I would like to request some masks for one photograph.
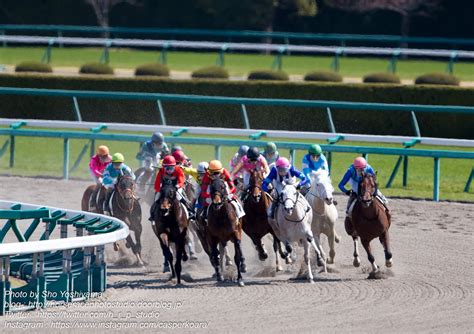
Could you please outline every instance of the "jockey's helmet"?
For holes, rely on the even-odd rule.
[[[273,142],[268,142],[265,147],[264,152],[268,154],[274,154],[276,152],[277,148],[275,143]]]
[[[124,158],[123,154],[119,153],[116,153],[112,155],[112,163],[123,163],[125,159]]]
[[[317,144],[312,144],[314,145],[310,145],[310,147],[308,149],[308,153],[312,155],[319,155],[323,152],[322,151],[321,147]]]
[[[281,158],[278,158],[275,164],[276,167],[280,176],[281,174],[282,176],[287,174],[290,168],[290,163],[288,159],[284,157],[279,157]]]
[[[258,148],[256,147],[250,147],[247,152],[246,155],[249,160],[257,160],[259,157],[260,153]]]
[[[108,147],[104,145],[101,145],[97,147],[97,149],[96,154],[100,156],[104,156],[109,155],[109,151]]]
[[[175,159],[177,163],[183,163],[186,159],[186,157],[182,150],[177,150],[173,152],[172,155]]]
[[[209,167],[209,163],[204,161],[202,162],[200,162],[197,167],[197,171],[199,174],[203,174],[206,173],[206,172]]]
[[[218,160],[213,160],[209,162],[209,165],[208,170],[210,174],[218,174],[222,173],[223,168],[222,163]]]
[[[169,155],[165,156],[162,162],[162,164],[164,167],[171,166],[175,166],[176,164],[176,160],[172,155]]]
[[[243,157],[245,154],[246,156],[246,154],[249,149],[250,148],[246,145],[242,145],[242,147],[241,145],[238,151],[238,155],[239,157]]]
[[[359,169],[363,169],[367,166],[367,162],[365,158],[361,157],[356,157],[353,163],[354,168]]]
[[[162,133],[160,132],[154,132],[151,137],[151,140],[152,142],[160,145],[163,144],[164,140],[164,137]]]
[[[171,148],[171,153],[173,153],[177,151],[183,151],[182,147],[178,145],[173,145],[172,150]]]

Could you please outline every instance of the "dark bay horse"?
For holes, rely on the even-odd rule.
[[[140,203],[135,196],[135,183],[131,177],[127,176],[123,176],[118,178],[110,200],[110,207],[112,216],[125,222],[128,226],[130,230],[134,232],[135,236],[135,243],[129,234],[126,239],[126,246],[132,250],[137,259],[137,264],[144,266],[144,263],[141,257],[141,236],[142,230],[141,221],[142,215]],[[105,188],[102,186],[97,195],[98,200],[94,211],[90,210],[90,197],[96,185],[91,185],[86,190],[83,196],[81,205],[83,211],[90,211],[103,214],[103,203],[105,199]],[[114,243],[114,249],[118,251],[118,244]]]
[[[155,211],[154,215],[155,219],[155,223],[153,229],[159,240],[165,259],[169,263],[172,274],[172,278],[177,278],[177,284],[181,284],[181,279],[182,261],[187,261],[188,257],[185,250],[186,239],[186,235],[188,227],[188,218],[184,208],[176,196],[176,188],[170,184],[165,184],[160,191],[160,198],[154,207]],[[176,260],[173,266],[173,254],[170,247],[173,242],[176,247]]]
[[[391,224],[391,216],[382,203],[376,198],[377,188],[376,178],[374,175],[362,173],[362,180],[359,185],[358,194],[352,213],[352,221],[346,216],[345,224],[346,232],[353,237],[354,243],[354,266],[358,267],[360,263],[357,245],[357,237],[359,237],[363,246],[366,251],[373,270],[371,274],[377,273],[379,269],[375,262],[375,258],[372,254],[370,244],[371,240],[378,237],[383,246],[384,250],[387,267],[391,267],[393,263],[390,248],[389,232],[388,231]]]
[[[235,247],[235,254],[234,259],[237,269],[239,286],[244,286],[244,284],[241,273],[244,266],[243,255],[241,247],[242,227],[242,222],[237,216],[236,211],[232,203],[228,200],[227,185],[222,179],[216,178],[211,183],[210,187],[211,199],[212,201],[208,208],[208,222],[206,228],[206,237],[211,253],[211,262],[215,269],[217,281],[223,281],[220,265],[223,266],[224,249],[222,247],[219,255],[218,244],[225,246],[229,240],[233,242]]]
[[[279,262],[278,252],[280,253],[281,257],[288,262],[290,261],[288,253],[283,251],[281,245],[280,241],[276,236],[271,226],[268,221],[267,211],[271,204],[272,199],[268,194],[262,191],[263,175],[259,172],[255,170],[250,176],[249,185],[244,203],[244,210],[246,214],[242,219],[242,226],[244,231],[250,238],[256,247],[259,255],[259,258],[262,262],[268,258],[268,254],[265,249],[261,239],[269,233],[273,236],[273,247],[276,257],[276,271],[281,271],[283,269]]]

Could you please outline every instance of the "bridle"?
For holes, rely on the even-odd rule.
[[[291,198],[286,198],[284,201],[283,198],[282,193],[285,188],[287,185],[286,183],[278,195],[278,201],[281,205],[285,205],[283,204],[288,201],[294,202],[291,208],[292,211],[296,206],[296,205],[299,201],[299,197],[302,196],[297,190],[296,195],[295,201]],[[290,222],[299,223],[303,221],[306,218],[307,214],[311,209],[308,205],[307,207],[304,216],[300,219],[299,220],[295,220],[289,219],[287,215],[285,213],[285,220],[289,221]]]
[[[135,203],[135,197],[134,192],[135,184],[130,176],[121,176],[118,180],[116,185],[115,187],[116,191],[119,195],[122,200],[123,201],[116,201],[119,208],[119,209],[126,213],[130,213],[133,211]],[[133,185],[129,188],[125,188],[123,191],[120,185],[122,181],[123,180],[130,180],[131,184]],[[127,200],[131,200],[132,202],[131,206],[128,207],[130,208],[124,208],[121,204],[121,202],[126,202]]]
[[[369,205],[374,199],[375,198],[378,191],[378,187],[376,181],[373,193],[371,193],[366,189],[365,188],[363,192],[362,189],[362,182],[361,182],[358,187],[359,188],[358,191],[357,200],[364,204]],[[366,200],[365,198],[364,200],[364,195],[366,194],[368,193],[370,194],[370,198]],[[368,176],[364,175],[363,177],[363,181]]]

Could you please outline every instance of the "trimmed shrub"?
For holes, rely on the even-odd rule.
[[[400,78],[395,74],[387,72],[382,72],[378,73],[375,73],[369,74],[363,77],[363,82],[366,83],[387,83],[400,84],[401,82]]]
[[[112,75],[115,73],[114,72],[113,68],[106,64],[100,63],[89,63],[81,66],[79,73],[83,74],[87,74],[108,75]]]
[[[339,73],[335,72],[327,71],[316,71],[308,73],[307,73],[304,78],[305,81],[310,81],[329,82],[342,82],[343,78],[342,77]]]
[[[440,85],[448,85],[459,86],[460,80],[456,77],[452,75],[445,73],[429,73],[431,74],[427,74],[417,77],[415,81],[415,84],[419,84]]]
[[[26,62],[22,62],[15,67],[15,72],[32,72],[49,73],[53,72],[53,71],[52,67],[48,64],[43,63],[34,61],[24,61]]]
[[[288,74],[282,71],[264,70],[258,70],[251,72],[248,76],[248,80],[272,80],[283,81],[287,81],[290,79],[289,78]]]
[[[169,68],[165,65],[157,63],[149,63],[137,67],[135,70],[135,75],[138,76],[152,76],[169,77],[170,72]]]
[[[192,73],[192,78],[203,78],[222,79],[228,79],[229,75],[228,71],[224,68],[219,66],[209,66],[211,67],[207,67],[199,69],[193,72]]]

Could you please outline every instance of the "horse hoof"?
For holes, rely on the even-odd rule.
[[[234,263],[230,260],[226,260],[225,265],[228,266],[232,266],[233,264]]]
[[[238,282],[238,286],[240,287],[244,287],[245,285],[242,279],[239,279]]]
[[[240,269],[241,273],[245,273],[247,272],[247,268],[246,264],[241,264]]]
[[[327,264],[334,264],[334,259],[330,258],[329,257],[326,261]]]
[[[127,248],[131,248],[131,246],[127,241],[125,245],[126,247]]]
[[[358,258],[354,258],[353,262],[353,266],[357,268],[358,267],[359,267],[361,263],[359,258],[357,257]]]
[[[194,254],[190,254],[190,260],[197,260],[198,259],[196,255],[193,253]]]
[[[223,277],[222,274],[217,274],[216,277],[217,282],[222,282],[223,281]]]
[[[185,262],[190,258],[188,256],[187,253],[184,253],[182,257],[182,261]]]
[[[318,267],[324,267],[325,265],[325,261],[320,257],[317,258],[317,263]]]
[[[335,236],[335,242],[338,243],[340,242],[340,240],[339,236]]]
[[[308,278],[308,283],[313,284],[314,284],[314,282],[313,278]]]
[[[283,267],[280,265],[279,264],[276,268],[276,272],[278,272],[283,271]]]
[[[393,260],[391,259],[387,260],[386,261],[386,267],[391,268],[393,264]]]
[[[262,253],[260,253],[259,256],[259,260],[261,261],[265,261],[268,257],[268,253],[264,252]]]
[[[167,265],[163,267],[163,273],[165,273],[170,272],[170,268],[169,265]]]
[[[116,243],[113,244],[114,251],[118,251],[120,247],[118,247],[120,246]]]
[[[292,264],[293,262],[290,256],[289,256],[285,258],[285,263],[288,264]]]

